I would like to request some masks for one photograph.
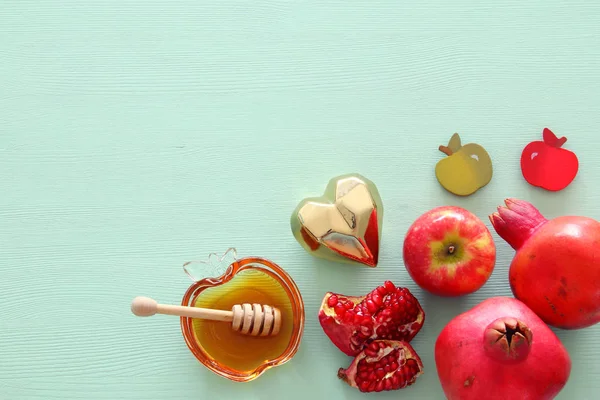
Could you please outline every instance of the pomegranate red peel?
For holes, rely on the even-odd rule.
[[[418,301],[407,288],[397,287],[390,281],[386,281],[383,285],[378,287],[365,296],[349,296],[337,293],[328,292],[324,297],[318,315],[319,321],[325,333],[336,347],[349,356],[354,356],[361,352],[364,346],[373,340],[382,339],[410,341],[419,331],[424,323],[425,315]]]
[[[498,207],[498,212],[492,214],[489,218],[495,230],[513,249],[518,250],[524,243],[543,224],[548,221],[533,205],[525,201],[514,199],[505,199],[506,207]]]
[[[523,303],[517,299],[505,297],[496,297],[484,301],[471,309],[455,317],[442,329],[435,343],[435,361],[439,379],[447,400],[489,400],[522,399],[551,400],[555,398],[568,381],[571,371],[571,359],[566,349],[551,329]]]
[[[498,212],[491,215],[490,219],[496,232],[516,250],[509,272],[510,287],[515,297],[523,302],[547,324],[561,329],[581,329],[600,323],[600,279],[600,222],[588,217],[576,216],[563,216],[547,220],[532,204],[521,200],[506,199],[506,207],[499,207]]]
[[[378,392],[402,389],[413,384],[419,376],[423,374],[423,365],[419,357],[409,343],[401,341],[377,340],[372,342],[359,353],[348,368],[340,368],[337,376],[349,385],[358,389],[362,392]]]

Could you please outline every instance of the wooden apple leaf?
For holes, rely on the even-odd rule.
[[[461,140],[458,134],[456,132],[450,139],[448,145],[448,146],[441,145],[439,146],[439,150],[449,156],[459,151],[462,146],[461,145]]]
[[[452,153],[456,153],[462,146],[460,137],[458,133],[454,133],[450,139],[448,146],[452,151]]]
[[[543,138],[544,142],[551,146],[560,148],[561,147],[562,147],[567,140],[567,138],[565,137],[558,138],[550,129],[546,128],[543,131]]]

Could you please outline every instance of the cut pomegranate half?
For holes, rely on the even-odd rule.
[[[377,340],[372,342],[361,352],[355,358],[347,369],[339,368],[338,377],[353,387],[357,388],[362,392],[378,392],[402,389],[413,384],[423,372],[423,366],[419,357],[409,343],[401,341]]]
[[[407,288],[397,287],[390,281],[386,281],[383,285],[378,287],[366,296],[356,297],[329,292],[324,297],[319,313],[319,321],[325,333],[330,339],[341,351],[350,356],[354,356],[361,352],[369,342],[380,339],[410,341],[419,331],[424,323],[425,315],[418,301]]]

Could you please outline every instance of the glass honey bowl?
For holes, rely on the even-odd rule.
[[[264,258],[252,257],[237,259],[236,250],[231,247],[222,257],[211,253],[208,262],[189,262],[184,265],[184,269],[194,282],[188,289],[182,299],[182,306],[189,306],[229,310],[236,304],[253,303],[275,307],[281,311],[282,324],[279,333],[274,336],[259,337],[242,334],[233,330],[230,323],[180,317],[180,321],[183,337],[189,349],[200,362],[212,372],[236,382],[246,382],[254,380],[271,368],[285,364],[296,354],[303,334],[305,315],[303,300],[299,290],[292,278],[278,265]],[[196,278],[208,274],[216,277]]]

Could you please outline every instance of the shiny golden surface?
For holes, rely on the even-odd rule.
[[[336,177],[330,180],[323,195],[319,197],[308,198],[301,201],[294,211],[291,220],[292,231],[297,241],[312,255],[334,261],[351,262],[363,264],[373,267],[377,266],[383,213],[383,205],[377,189],[373,182],[358,174],[350,174]]]

